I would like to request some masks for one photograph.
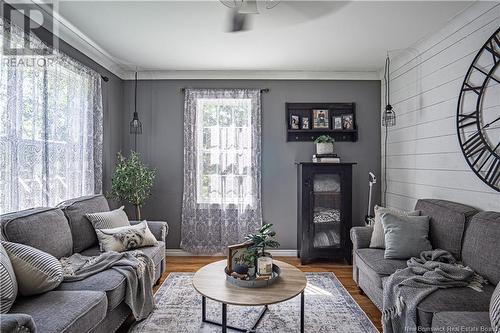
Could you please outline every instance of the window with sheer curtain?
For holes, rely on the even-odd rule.
[[[101,192],[102,176],[102,110],[101,79],[99,74],[55,49],[52,55],[16,56],[1,55],[0,86],[0,116],[2,120],[0,127],[0,213],[14,211],[39,206],[53,206],[61,201],[74,197]],[[20,28],[2,19],[0,32],[2,36],[0,43],[10,40],[22,42],[24,38],[29,38],[32,45],[42,43],[33,33],[26,36]],[[5,34],[11,34],[6,38]]]
[[[224,251],[228,245],[243,241],[244,236],[258,229],[262,223],[261,200],[261,94],[259,89],[186,89],[185,94],[184,127],[184,188],[182,214],[181,247],[191,253],[211,254]]]

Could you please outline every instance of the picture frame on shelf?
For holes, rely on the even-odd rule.
[[[325,110],[321,109],[321,110],[317,109],[313,110],[313,124],[312,124],[314,129],[329,129],[329,110]]]
[[[244,242],[246,243],[242,243],[228,246],[227,266],[227,270],[230,275],[233,271],[234,266],[235,267],[237,259],[245,253],[247,249],[254,245],[254,243],[250,242]]]
[[[354,125],[353,114],[344,114],[346,115],[342,115],[342,126],[344,130],[352,130],[354,129]]]
[[[309,117],[302,117],[301,128],[304,129],[310,129]]]
[[[333,129],[336,130],[342,130],[343,128],[342,121],[342,117],[340,116],[334,116],[333,119]]]
[[[291,115],[290,118],[290,128],[293,129],[299,129],[300,119],[298,115]]]

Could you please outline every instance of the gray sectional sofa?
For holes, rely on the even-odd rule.
[[[1,332],[16,331],[24,326],[29,328],[31,318],[39,332],[73,332],[77,333],[88,332],[115,332],[132,312],[124,302],[126,286],[125,277],[116,271],[110,269],[94,275],[81,281],[73,282],[64,282],[55,290],[39,295],[27,297],[18,297],[8,314],[1,314]],[[101,195],[95,195],[68,200],[53,208],[36,208],[8,214],[0,216],[1,236],[7,241],[26,244],[51,254],[57,258],[65,257],[77,253],[90,256],[100,254],[96,233],[84,214],[109,211],[108,201]],[[165,257],[166,239],[168,228],[166,222],[148,221],[148,226],[160,245],[140,249],[155,262],[155,282],[159,279],[166,267]]]
[[[489,280],[489,284],[485,286],[483,292],[478,292],[468,288],[454,288],[438,290],[423,300],[418,306],[418,324],[422,331],[446,331],[447,327],[459,324],[474,328],[487,327],[491,328],[488,314],[491,298],[496,286],[500,280],[500,212],[480,212],[469,206],[442,200],[422,199],[417,202],[415,210],[420,210],[422,215],[430,216],[430,238],[433,248],[440,248],[448,251],[464,263]],[[388,277],[398,269],[406,268],[406,260],[390,260],[384,259],[384,249],[369,248],[372,231],[372,227],[353,227],[351,231],[351,239],[353,243],[353,279],[378,308],[382,309],[384,283]]]

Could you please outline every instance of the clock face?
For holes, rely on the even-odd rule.
[[[480,179],[492,188],[500,192],[500,68],[500,27],[488,40],[479,51],[473,61],[466,75],[460,91],[457,114],[457,126],[458,136],[462,150],[468,164]]]

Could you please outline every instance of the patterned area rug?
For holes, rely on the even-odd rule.
[[[305,291],[305,332],[314,333],[333,332],[342,333],[377,333],[378,331],[358,305],[332,273],[306,273],[308,284]],[[130,332],[136,333],[151,332],[191,333],[195,332],[212,333],[221,332],[221,327],[201,322],[201,297],[191,285],[192,273],[171,273],[157,292],[155,296],[157,307],[149,317],[131,328]],[[265,315],[257,328],[258,333],[284,332],[288,333],[299,332],[300,314],[300,296],[288,301],[269,306],[269,310]],[[260,307],[245,307],[228,305],[227,324],[242,328],[251,327],[254,319],[258,317]],[[207,299],[207,317],[212,320],[220,322],[221,304]],[[236,331],[227,330],[232,333]]]

